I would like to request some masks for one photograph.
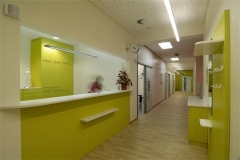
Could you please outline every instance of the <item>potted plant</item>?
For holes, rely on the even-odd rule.
[[[119,73],[117,77],[118,77],[116,84],[121,85],[121,89],[124,90],[126,90],[128,85],[129,85],[133,86],[132,85],[131,79],[129,79],[127,74],[126,71],[119,71]]]

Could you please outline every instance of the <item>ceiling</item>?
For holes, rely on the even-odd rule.
[[[164,30],[172,28],[163,0],[88,0],[93,4],[132,35],[136,35],[151,32]],[[146,47],[157,55],[161,58],[170,66],[174,69],[179,70],[184,70],[193,69],[195,59],[193,55],[194,48],[195,42],[202,41],[203,37],[185,39],[180,36],[180,42],[176,42],[176,40],[171,39],[163,41],[169,41],[172,43],[173,49],[163,50],[156,44],[159,42],[150,43],[146,43]],[[204,23],[206,11],[207,10],[208,0],[170,0],[171,5],[177,27],[181,27],[195,25]],[[174,56],[175,52],[179,54],[179,62],[173,62],[169,59]]]

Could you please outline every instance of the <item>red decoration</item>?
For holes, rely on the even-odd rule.
[[[127,90],[127,86],[125,85],[120,86],[122,87],[122,90]]]

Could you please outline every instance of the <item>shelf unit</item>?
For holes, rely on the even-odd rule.
[[[209,55],[218,54],[222,53],[222,48],[221,50],[224,40],[214,40],[212,41],[203,41],[195,43],[194,56],[198,56]]]

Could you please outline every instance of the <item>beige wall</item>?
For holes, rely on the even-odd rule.
[[[239,52],[239,37],[240,39],[239,30],[240,26],[238,22],[240,21],[239,16],[240,1],[236,0],[224,0],[218,1],[210,0],[209,5],[208,3],[208,8],[205,21],[205,31],[204,40],[210,40],[213,32],[224,10],[230,9],[230,32],[231,54],[230,63],[231,71],[230,76],[231,74],[230,81],[231,81],[230,86],[230,92],[231,96],[230,105],[231,103],[230,110],[230,155],[229,159],[239,159],[240,155],[240,140],[239,136],[240,132],[240,109],[239,111],[240,103],[239,96],[240,90],[239,86],[240,77],[239,79],[240,72],[239,59],[240,61]],[[207,64],[208,59],[205,55],[204,60],[204,70]],[[204,87],[207,88],[207,86]]]

